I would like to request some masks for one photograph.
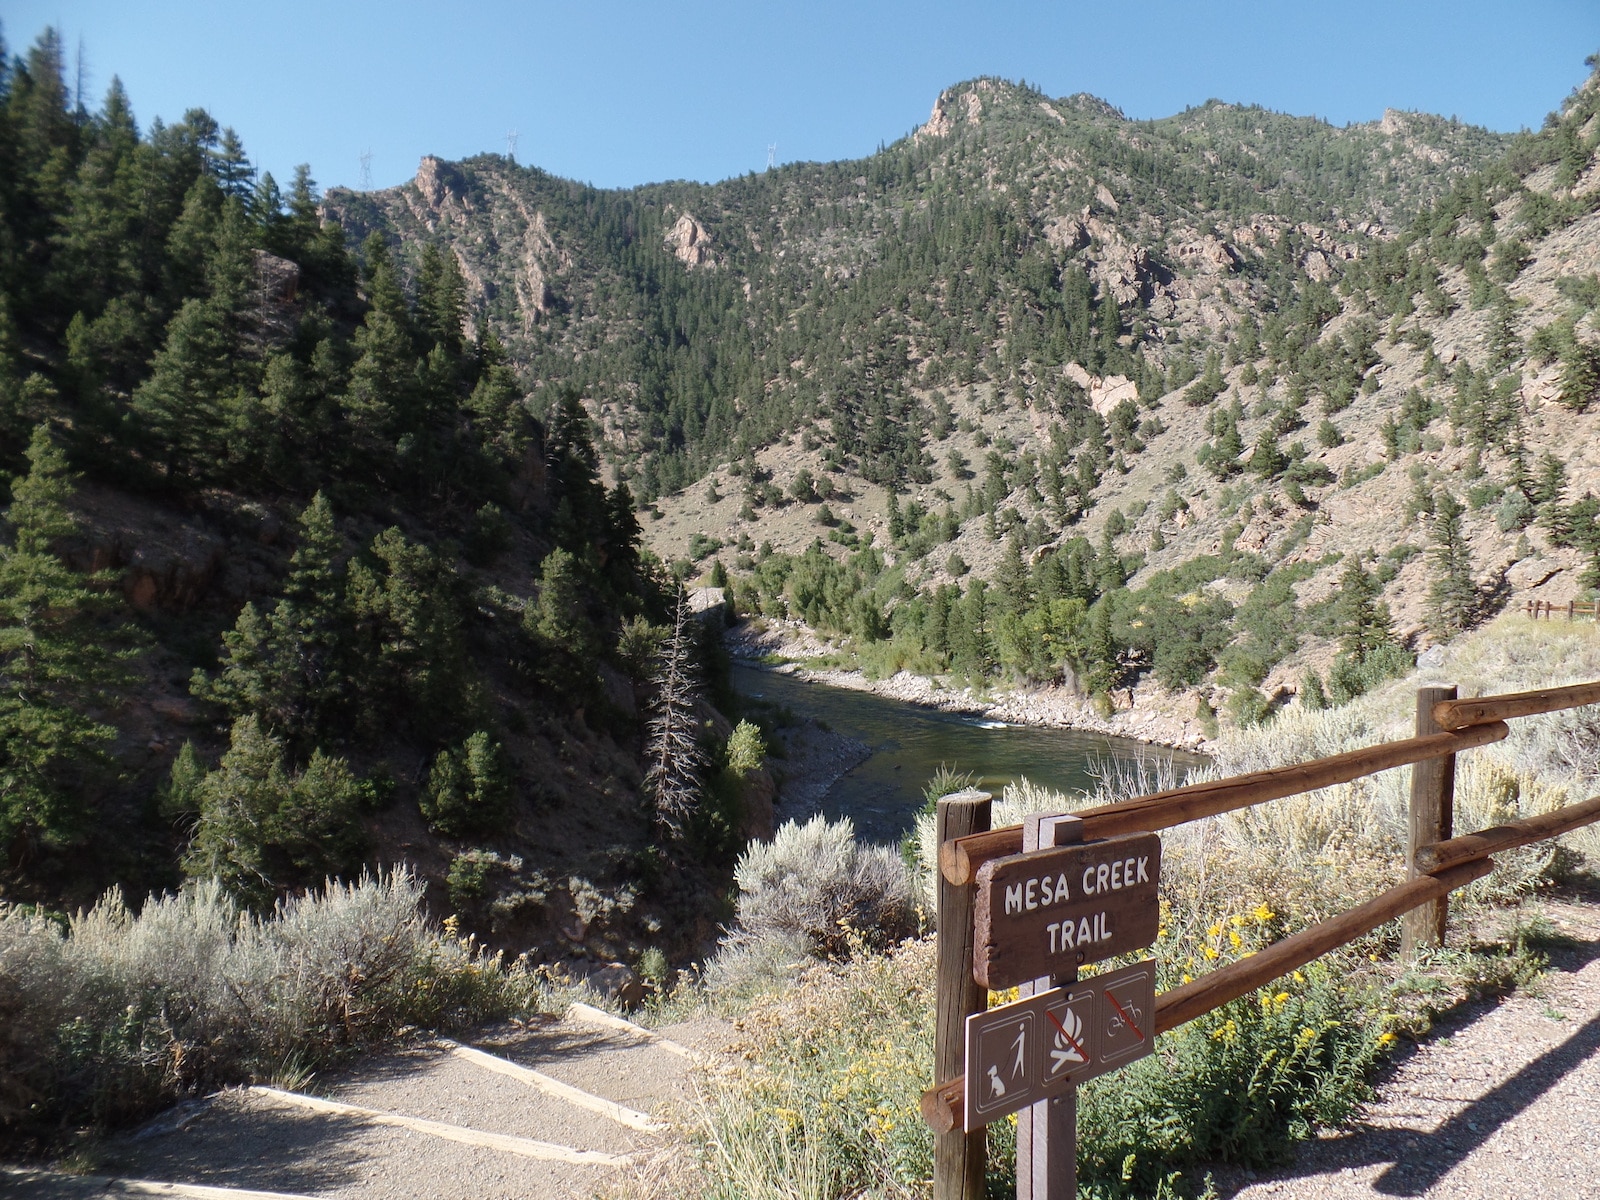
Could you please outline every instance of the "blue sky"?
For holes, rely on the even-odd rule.
[[[253,159],[286,183],[295,163],[308,161],[322,185],[357,185],[364,150],[376,187],[408,180],[425,152],[452,158],[505,149],[507,130],[518,130],[518,161],[609,187],[677,177],[712,180],[764,167],[771,142],[780,161],[862,156],[923,122],[940,88],[981,73],[1028,80],[1052,95],[1091,91],[1136,117],[1164,116],[1213,97],[1344,122],[1377,119],[1386,106],[1435,112],[1503,130],[1536,125],[1587,74],[1582,59],[1600,47],[1600,4],[1593,0],[1309,2],[1254,0],[1043,2],[707,2],[461,3],[192,0],[3,0],[0,27],[13,54],[52,23],[84,51],[86,93],[98,100],[113,74],[121,75],[142,123],[199,105],[239,131]]]

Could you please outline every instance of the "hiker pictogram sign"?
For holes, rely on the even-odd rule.
[[[1036,994],[966,1018],[965,1127],[969,1132],[1148,1054],[1153,1047],[1155,988],[1155,962],[1148,960],[1126,968]]]

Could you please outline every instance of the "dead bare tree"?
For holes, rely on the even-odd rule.
[[[693,659],[693,620],[686,593],[680,590],[672,632],[660,650],[655,678],[656,697],[648,728],[646,792],[653,802],[657,824],[676,837],[680,834],[698,808],[703,794],[704,755],[699,744],[696,710],[700,696],[700,685]]]

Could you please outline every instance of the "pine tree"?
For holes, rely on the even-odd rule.
[[[1463,525],[1464,506],[1447,490],[1437,496],[1431,533],[1434,545],[1430,555],[1435,567],[1435,578],[1429,592],[1431,624],[1438,636],[1447,637],[1466,629],[1474,612],[1477,597],[1470,552]]]
[[[480,373],[466,404],[478,433],[481,448],[491,458],[508,465],[517,465],[530,440],[531,421],[524,402],[524,394],[514,371],[507,363],[503,347],[491,331],[485,330],[478,343],[476,352]]]
[[[243,203],[251,199],[256,172],[246,155],[242,141],[233,128],[229,127],[222,131],[219,148],[211,155],[211,169],[225,193]]]
[[[55,552],[58,544],[77,530],[67,506],[73,491],[65,457],[43,424],[35,429],[27,453],[29,473],[13,485],[11,505],[4,514],[13,534],[10,546],[0,544],[0,846],[10,845],[18,835],[58,842],[82,830],[87,820],[85,789],[90,771],[103,761],[103,747],[115,737],[115,730],[92,714],[105,689],[120,681],[116,654],[104,648],[126,636],[119,630],[107,631],[106,622],[119,604],[114,594],[93,585],[99,581],[74,573]]]
[[[1279,445],[1278,436],[1270,425],[1261,431],[1248,464],[1250,472],[1264,479],[1270,479],[1281,473],[1288,464]]]
[[[286,889],[313,885],[354,866],[366,841],[358,819],[361,789],[345,761],[314,750],[304,772],[292,773],[287,765],[283,741],[269,732],[255,715],[243,716],[232,725],[229,748],[216,771],[210,772],[194,787],[200,814],[194,837],[183,863],[191,877],[218,879],[235,896],[255,908],[267,908]]]
[[[223,635],[226,654],[214,678],[197,669],[190,685],[195,695],[218,705],[235,721],[247,715],[259,718],[266,728],[296,750],[308,750],[336,721],[351,696],[346,662],[350,620],[345,598],[343,573],[336,562],[342,548],[329,503],[319,492],[299,518],[299,544],[292,557],[283,595],[269,615],[263,616],[253,603],[245,605],[233,629]]]
[[[645,791],[652,803],[657,824],[670,835],[681,838],[702,804],[705,758],[699,743],[697,711],[701,691],[693,659],[692,620],[686,593],[679,592],[672,632],[662,647],[655,678],[656,698],[647,731]]]
[[[526,632],[532,636],[537,647],[536,673],[564,694],[578,698],[592,689],[599,646],[595,629],[587,614],[582,575],[577,558],[571,552],[558,547],[547,554],[541,565],[538,594],[535,602],[525,610],[523,621]]]
[[[478,730],[468,737],[458,750],[442,750],[436,757],[419,803],[421,813],[432,829],[451,837],[493,832],[504,819],[511,801],[511,782],[502,747],[486,731]]]
[[[1393,643],[1393,638],[1387,606],[1379,601],[1383,586],[1372,573],[1366,570],[1358,556],[1352,555],[1347,563],[1334,604],[1336,630],[1343,652],[1358,662],[1363,662],[1377,647]]]
[[[357,358],[350,372],[348,388],[339,401],[358,453],[365,457],[364,466],[381,481],[395,484],[395,447],[403,436],[417,427],[421,398],[419,364],[404,324],[388,311],[374,304],[355,333],[353,343]]]
[[[461,583],[449,562],[426,547],[412,542],[394,527],[377,534],[370,548],[370,560],[351,563],[342,599],[354,632],[351,652],[341,655],[338,644],[329,649],[347,660],[353,691],[360,694],[359,716],[369,733],[379,734],[390,721],[410,722],[415,714],[427,714],[420,723],[436,737],[466,717]],[[307,603],[339,609],[336,579],[329,579],[333,593],[326,599],[309,599]]]
[[[995,581],[1002,611],[1019,614],[1026,610],[1032,602],[1028,573],[1023,559],[1019,535],[1014,531],[1008,535],[995,576]]]
[[[430,242],[424,248],[417,279],[417,300],[418,320],[425,338],[444,347],[451,354],[459,356],[463,347],[466,287],[455,252],[451,250],[441,251]]]

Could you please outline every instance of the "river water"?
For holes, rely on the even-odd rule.
[[[782,706],[869,745],[872,755],[837,781],[823,799],[819,809],[831,818],[850,816],[861,838],[874,841],[898,840],[912,826],[923,801],[923,789],[942,764],[973,775],[975,785],[998,796],[1006,783],[1025,777],[1036,784],[1065,791],[1086,790],[1094,785],[1093,769],[1115,763],[1171,759],[1180,779],[1187,768],[1205,763],[1202,756],[1086,731],[1000,724],[977,717],[946,713],[871,694],[737,664],[732,667],[732,686],[742,695]]]

